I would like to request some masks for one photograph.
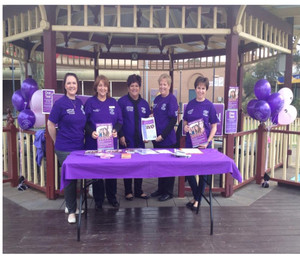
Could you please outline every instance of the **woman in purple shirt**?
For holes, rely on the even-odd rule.
[[[76,97],[79,82],[76,74],[70,73],[66,73],[63,83],[65,95],[63,96],[55,102],[52,109],[47,123],[48,131],[55,145],[55,152],[58,158],[58,160],[61,166],[68,155],[69,155],[71,151],[84,149],[84,129],[86,122],[86,118],[82,101]],[[65,187],[64,193],[67,209],[65,211],[69,213],[68,220],[69,223],[76,223],[75,211],[77,214],[76,188],[77,180],[72,180],[69,185]],[[56,125],[57,124],[58,128],[56,131]]]
[[[153,108],[153,115],[155,119],[156,129],[157,133],[157,137],[153,144],[154,148],[174,148],[176,145],[176,136],[175,132],[174,127],[177,121],[178,111],[178,104],[176,98],[172,93],[173,89],[171,85],[171,77],[167,74],[163,74],[158,78],[159,86],[159,90],[160,94],[154,99]],[[173,197],[173,192],[175,177],[168,177],[164,178],[158,178],[158,190],[152,193],[151,196],[155,197],[159,196],[158,201],[165,201]]]
[[[89,150],[97,150],[97,142],[98,134],[96,131],[96,124],[107,123],[111,123],[113,127],[112,134],[114,138],[114,148],[117,149],[117,132],[121,129],[123,121],[122,120],[122,116],[120,108],[115,99],[109,96],[109,80],[105,76],[101,75],[96,78],[93,88],[95,92],[95,95],[87,100],[85,104],[85,109],[87,120],[85,142],[85,148]],[[119,204],[116,198],[117,188],[117,179],[106,179],[104,184],[104,179],[99,179],[93,183],[93,195],[95,202],[95,206],[96,210],[101,209],[104,198],[105,191],[108,202],[114,207],[118,207]]]
[[[188,123],[199,119],[203,119],[204,124],[204,128],[207,136],[207,143],[200,145],[199,148],[211,148],[211,142],[217,130],[217,123],[219,122],[213,103],[206,99],[206,94],[209,87],[209,79],[204,77],[200,76],[195,80],[194,86],[196,93],[196,98],[190,101],[187,106],[184,113],[184,124],[183,122],[184,131],[187,133],[186,138],[186,148],[193,148],[190,135],[191,130]],[[200,190],[198,188],[195,176],[188,176],[187,178],[193,193],[193,200],[187,203],[187,207],[193,210],[196,210],[202,198],[201,193],[204,193],[205,189],[205,181],[207,181],[207,174],[199,177]]]
[[[141,98],[140,92],[141,84],[141,76],[133,74],[129,76],[127,80],[128,94],[120,98],[118,102],[122,112],[123,124],[122,128],[119,133],[120,141],[120,148],[145,148],[144,142],[142,138],[141,129],[141,118],[145,118],[149,117],[150,113],[150,108],[148,102]],[[146,199],[150,198],[142,191],[142,178],[134,178],[134,196],[139,198]],[[133,200],[132,183],[132,179],[124,179],[125,195],[125,199],[130,201]]]

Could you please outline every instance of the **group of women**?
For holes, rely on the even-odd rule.
[[[177,121],[178,111],[178,104],[176,98],[173,94],[171,77],[167,74],[162,74],[158,80],[160,94],[154,99],[153,108],[153,113],[151,113],[149,105],[140,95],[141,83],[141,76],[133,74],[129,76],[127,80],[128,94],[122,97],[117,101],[110,96],[110,88],[108,79],[102,75],[97,77],[93,87],[95,95],[87,100],[84,105],[76,96],[79,82],[75,73],[67,73],[63,80],[65,95],[55,102],[51,111],[47,124],[49,133],[55,145],[55,149],[60,165],[72,151],[85,149],[92,150],[97,150],[97,139],[96,124],[107,123],[112,123],[113,129],[112,134],[114,138],[114,146],[116,150],[118,138],[120,148],[145,148],[145,142],[142,137],[141,130],[141,118],[154,116],[156,125],[157,137],[152,143],[154,148],[174,148],[176,144],[176,136],[174,128]],[[213,104],[205,98],[209,83],[208,78],[198,77],[195,82],[196,98],[188,103],[184,116],[184,129],[187,134],[186,147],[192,147],[188,123],[202,117],[209,143],[200,146],[205,148],[210,146],[216,131],[216,125],[218,121]],[[117,189],[117,179],[102,179],[93,181],[93,194],[96,210],[101,209],[105,196],[110,204],[114,207],[120,207],[116,197]],[[69,185],[65,187],[64,192],[69,223],[76,223],[77,203],[76,197],[77,181],[73,180]],[[132,200],[136,198],[148,199],[149,197],[142,189],[142,179],[124,179],[125,195],[126,200]],[[158,178],[158,188],[150,197],[158,197],[158,201],[165,201],[173,197],[173,192],[175,177]],[[187,207],[194,210],[200,202],[201,198],[195,177],[191,175],[188,179],[193,192],[193,200],[187,203]],[[205,177],[200,176],[200,181],[202,193],[205,188]],[[134,182],[134,190],[132,190],[132,182]]]

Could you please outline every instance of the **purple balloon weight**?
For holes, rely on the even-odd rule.
[[[256,119],[261,122],[265,122],[266,121],[270,118],[271,114],[271,109],[269,105],[266,101],[262,100],[259,100],[255,105],[255,110],[254,114],[255,118]]]
[[[271,86],[270,84],[267,80],[263,79],[262,79],[257,81],[254,88],[254,92],[257,98],[257,99],[262,100],[267,100],[268,96],[271,94]]]
[[[247,105],[247,112],[249,115],[251,117],[255,119],[254,113],[255,111],[255,105],[258,101],[257,99],[253,99],[249,101]]]
[[[12,103],[15,108],[17,111],[21,111],[25,109],[27,107],[28,103],[27,103],[22,95],[21,90],[16,90],[18,91],[15,91],[12,97]]]
[[[34,126],[36,119],[34,114],[30,109],[26,109],[22,111],[21,111],[18,116],[18,123],[21,129],[26,130],[32,128]]]
[[[26,101],[30,101],[31,97],[36,90],[38,90],[38,86],[37,82],[33,79],[32,78],[28,78],[24,80],[21,86],[21,91],[22,95]]]
[[[271,109],[271,116],[279,115],[277,114],[283,109],[284,103],[284,99],[282,95],[278,93],[272,93],[267,99],[267,101]]]

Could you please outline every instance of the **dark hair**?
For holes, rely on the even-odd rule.
[[[109,92],[110,94],[110,88],[109,81],[107,77],[103,75],[100,75],[99,77],[98,75],[94,83],[93,88],[96,96],[98,95],[97,90],[98,84],[99,86],[100,81],[103,81],[104,85],[108,88],[107,97],[110,97]]]
[[[62,86],[64,89],[64,94],[66,95],[67,92],[65,88],[66,81],[68,76],[72,76],[75,77],[77,84],[77,89],[78,91],[79,81],[79,80],[76,74],[74,73],[68,72],[70,73],[66,73],[64,77]]]
[[[199,84],[201,83],[205,84],[206,88],[207,91],[209,87],[209,81],[207,77],[200,76],[198,77],[197,77],[194,83],[194,88],[196,89]]]
[[[141,77],[138,75],[135,74],[128,76],[127,83],[128,88],[131,84],[136,82],[136,84],[137,82],[140,88],[141,86]]]

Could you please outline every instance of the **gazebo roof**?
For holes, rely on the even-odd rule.
[[[252,51],[260,47],[266,47],[277,53],[292,53],[288,47],[288,35],[295,36],[294,49],[300,37],[300,6],[283,5],[271,6],[235,6],[219,5],[213,6],[203,5],[172,6],[120,5],[103,6],[99,5],[65,5],[43,6],[11,6],[7,5],[3,7],[4,31],[3,43],[12,43],[18,47],[30,49],[34,51],[43,51],[43,45],[42,38],[44,29],[52,28],[56,33],[56,44],[57,54],[79,56],[92,58],[96,55],[99,59],[160,60],[175,60],[211,56],[220,56],[225,55],[226,43],[226,36],[231,33],[231,28],[243,41],[244,51]],[[238,9],[235,24],[228,24],[228,17],[231,13],[232,8]],[[285,19],[293,19],[292,27]],[[55,17],[49,17],[49,13],[55,13]],[[50,12],[46,10],[52,8]]]

